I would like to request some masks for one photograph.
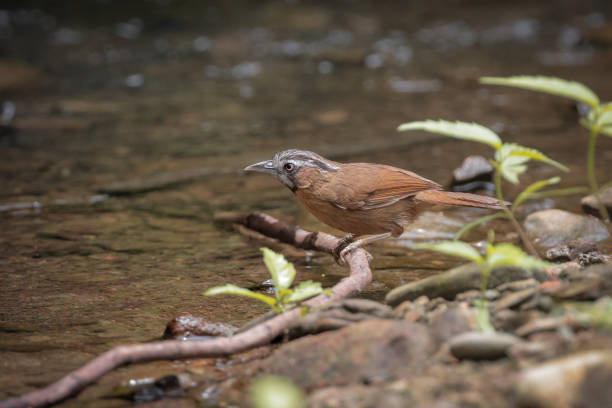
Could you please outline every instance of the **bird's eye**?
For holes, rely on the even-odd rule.
[[[290,163],[285,163],[284,166],[283,166],[286,171],[291,172],[295,169],[295,165],[294,164],[289,162]]]

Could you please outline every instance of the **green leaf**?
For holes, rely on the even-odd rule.
[[[495,153],[495,160],[500,166],[500,170],[503,176],[510,182],[514,184],[518,184],[518,176],[525,172],[527,168],[526,163],[530,160],[535,160],[543,162],[558,168],[564,171],[570,171],[567,167],[556,161],[549,158],[542,153],[534,149],[525,147],[514,143],[504,143]]]
[[[427,243],[413,244],[410,248],[417,249],[421,249],[430,250],[466,259],[480,264],[483,260],[482,256],[470,245],[464,242],[458,241],[443,241],[438,243]]]
[[[602,109],[597,122],[597,126],[599,127],[600,132],[608,136],[612,137],[612,107],[609,109]],[[608,107],[609,103],[604,107]]]
[[[287,261],[283,255],[275,252],[267,248],[260,248],[263,253],[264,262],[273,280],[276,291],[279,292],[283,289],[286,289],[290,287],[295,277],[296,272],[293,264]]]
[[[555,77],[537,76],[513,76],[509,77],[484,77],[479,80],[484,84],[508,86],[543,92],[572,99],[578,101],[586,103],[594,109],[599,106],[599,98],[591,89],[580,83],[573,81],[569,81]]]
[[[427,120],[425,121],[420,121],[404,123],[398,127],[398,131],[418,130],[422,130],[455,138],[483,143],[491,146],[496,149],[500,147],[502,142],[499,136],[490,129],[476,123],[456,122],[452,122],[444,120]]]
[[[486,261],[491,269],[500,266],[514,266],[527,269],[542,269],[550,266],[551,264],[547,262],[528,255],[519,248],[511,244],[506,243],[502,243],[497,245],[487,245]]]
[[[320,294],[324,291],[321,286],[321,283],[309,280],[302,282],[293,289],[291,294],[284,299],[285,302],[290,303],[296,303]]]
[[[536,192],[541,189],[549,185],[556,184],[560,182],[561,178],[557,176],[549,179],[545,180],[538,181],[533,183],[524,189],[517,197],[512,205],[511,210],[513,211],[523,202],[530,197]]]
[[[496,160],[498,156],[502,159],[498,162],[501,162],[504,158],[513,156],[526,157],[534,160],[543,162],[553,166],[567,173],[569,170],[566,166],[554,160],[549,158],[542,153],[535,149],[529,148],[513,143],[505,143],[496,153]]]
[[[274,308],[276,302],[275,299],[259,293],[243,288],[237,286],[232,284],[228,284],[221,286],[217,286],[209,289],[204,292],[204,296],[211,296],[225,294],[239,295],[240,296],[253,298],[263,302]]]

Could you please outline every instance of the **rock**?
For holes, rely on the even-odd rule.
[[[599,211],[599,204],[597,198],[593,195],[589,195],[582,198],[581,203],[582,208],[585,213],[598,217],[602,217]],[[599,195],[600,199],[607,210],[608,214],[612,213],[612,186],[600,189]]]
[[[498,332],[492,333],[488,333],[476,331],[463,333],[453,338],[449,341],[450,353],[458,359],[481,360],[493,360],[506,357],[509,349],[514,345],[521,342],[520,338],[513,335]]]
[[[477,326],[475,320],[472,310],[467,307],[453,306],[433,315],[429,319],[429,326],[434,340],[438,346],[442,345],[452,338],[459,334],[476,330]]]
[[[494,185],[492,181],[493,168],[487,159],[482,156],[476,155],[470,155],[464,159],[460,166],[453,171],[453,178],[450,184],[450,189],[453,191],[472,191],[485,189],[490,190],[494,190]]]
[[[392,306],[398,305],[405,300],[412,300],[423,295],[427,296],[431,298],[438,297],[442,297],[448,300],[452,300],[457,294],[471,290],[480,288],[481,274],[479,266],[475,264],[471,263],[457,267],[446,272],[400,286],[394,289],[388,293],[385,299],[386,303]],[[518,280],[532,278],[534,274],[530,271],[512,267],[501,267],[493,270],[490,275],[488,281],[488,288],[494,288],[503,283]]]
[[[195,337],[220,337],[218,336],[226,337],[230,336],[238,329],[230,324],[217,323],[211,322],[202,317],[197,317],[190,315],[182,315],[171,320],[167,325],[162,338],[169,339]]]
[[[576,261],[582,266],[587,266],[593,264],[604,262],[603,258],[599,253],[596,244],[589,242],[582,242],[577,240],[573,240],[565,245],[563,245],[549,249],[546,253],[546,259],[556,262]]]
[[[568,326],[571,322],[568,318],[564,316],[558,317],[546,317],[538,319],[533,320],[525,324],[518,328],[515,332],[516,335],[522,337],[526,337],[532,334],[540,332],[549,331],[555,331],[564,326]]]
[[[538,287],[531,287],[520,291],[507,294],[494,304],[493,309],[493,313],[504,309],[512,308],[521,304],[531,298],[538,293]]]
[[[526,369],[522,372],[517,385],[518,404],[522,407],[538,408],[603,407],[609,406],[612,398],[612,351],[591,351],[568,356]]]
[[[261,368],[265,373],[287,376],[298,385],[305,388],[314,388],[332,385],[342,385],[352,383],[372,383],[389,380],[419,373],[427,365],[434,350],[434,346],[427,328],[422,325],[402,320],[372,319],[354,324],[342,329],[304,337],[282,345],[269,357],[261,362]]]
[[[544,251],[548,249],[568,243],[572,240],[598,242],[609,238],[610,234],[605,225],[598,219],[594,217],[575,214],[566,211],[555,209],[537,211],[529,215],[524,222],[525,228],[529,237],[540,250]]]

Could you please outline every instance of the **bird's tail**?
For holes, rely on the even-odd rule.
[[[450,192],[438,190],[424,190],[415,195],[416,200],[432,204],[445,205],[463,206],[494,209],[501,209],[499,201],[497,198],[481,195],[457,192]],[[508,202],[503,202],[507,205],[512,204]]]

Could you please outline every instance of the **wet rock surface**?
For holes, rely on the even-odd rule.
[[[164,339],[186,338],[199,337],[216,337],[220,336],[227,337],[232,335],[238,328],[228,324],[210,322],[203,318],[190,315],[183,315],[171,320],[167,325],[163,335]]]
[[[595,242],[603,241],[610,238],[610,233],[605,225],[598,219],[594,217],[580,215],[557,209],[549,209],[536,212],[529,215],[524,222],[525,228],[530,238],[541,250],[545,251],[548,249],[562,245],[574,240],[590,242]]]

